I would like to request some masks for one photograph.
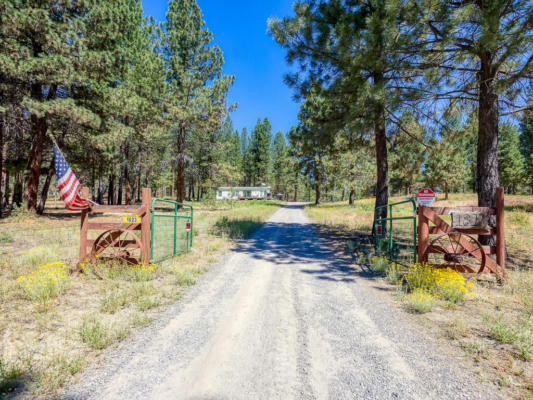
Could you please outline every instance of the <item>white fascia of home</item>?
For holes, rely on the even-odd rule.
[[[271,187],[262,186],[260,187],[221,187],[217,188],[216,193],[216,200],[228,200],[251,199],[267,199],[271,198]]]

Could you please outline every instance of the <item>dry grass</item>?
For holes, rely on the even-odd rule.
[[[175,302],[181,298],[184,291],[224,253],[234,246],[234,240],[249,234],[278,209],[277,203],[245,202],[231,205],[218,205],[202,204],[195,208],[195,226],[194,251],[163,262],[152,271],[144,271],[127,268],[99,268],[111,278],[101,281],[89,267],[81,274],[69,275],[63,292],[49,299],[45,309],[29,299],[17,278],[31,273],[41,264],[60,261],[74,267],[79,244],[79,216],[50,209],[45,217],[38,218],[20,213],[13,219],[4,220],[0,224],[0,323],[0,399],[23,391],[25,396],[40,398],[45,395],[56,395],[65,384],[76,381],[79,371],[100,356],[102,352],[125,339],[133,329],[147,326],[161,307]],[[216,225],[225,227],[220,230]]]
[[[473,289],[475,297],[462,304],[451,307],[443,305],[414,304],[415,311],[426,313],[413,319],[413,323],[420,323],[438,339],[443,341],[441,349],[463,358],[481,378],[495,383],[501,388],[504,398],[515,399],[531,399],[533,395],[533,196],[506,196],[506,244],[509,255],[508,276],[503,286],[488,282],[476,283]],[[327,237],[337,248],[354,252],[364,251],[365,255],[354,257],[354,261],[369,260],[373,247],[367,243],[356,243],[369,234],[372,221],[373,199],[357,201],[355,207],[335,204],[325,204],[319,207],[307,207],[308,214],[317,224],[328,225]],[[396,291],[386,279],[370,275],[368,283],[392,294],[389,299],[400,308],[405,305],[405,298],[395,296]],[[471,206],[476,204],[476,195],[451,194],[449,201],[438,200],[436,206]],[[356,242],[349,247],[339,243],[340,238],[347,241],[348,237]],[[395,198],[390,201],[398,201],[406,198]],[[369,267],[360,265],[365,271]],[[346,233],[351,230],[351,237]]]

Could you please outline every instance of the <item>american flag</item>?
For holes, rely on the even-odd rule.
[[[58,188],[62,199],[65,203],[67,209],[74,211],[86,209],[90,207],[93,202],[87,199],[80,197],[79,192],[81,185],[69,166],[56,144],[54,143],[53,149],[54,149],[56,172]]]

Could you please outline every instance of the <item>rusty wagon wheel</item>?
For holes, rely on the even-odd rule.
[[[106,231],[99,235],[93,245],[91,252],[90,260],[96,273],[101,279],[105,279],[105,277],[98,268],[98,263],[113,263],[129,265],[135,265],[139,263],[141,259],[142,245],[141,241],[132,231],[126,230],[115,229]]]
[[[424,258],[430,264],[438,268],[450,268],[460,272],[473,273],[477,276],[483,272],[486,262],[486,255],[479,241],[470,235],[457,232],[449,232],[436,237],[429,245],[425,253]]]

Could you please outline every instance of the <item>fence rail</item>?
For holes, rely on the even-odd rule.
[[[193,225],[194,215],[193,206],[164,199],[156,198],[152,200],[151,241],[150,261],[155,263],[160,262],[179,254],[182,254],[189,251],[193,243]]]
[[[414,199],[411,199],[382,206],[376,207],[375,212],[374,242],[376,254],[385,257],[398,264],[406,266],[412,263],[416,263],[417,248],[416,247],[416,235],[417,231],[416,224],[416,204]],[[408,203],[413,207],[406,212],[413,212],[409,215],[393,216],[394,211],[405,214],[405,210],[399,211],[398,208],[404,208]],[[385,209],[387,217],[382,218],[378,218],[378,210]]]

